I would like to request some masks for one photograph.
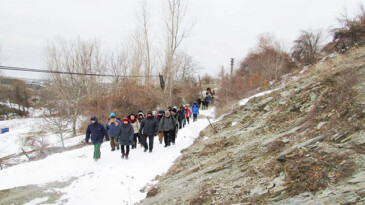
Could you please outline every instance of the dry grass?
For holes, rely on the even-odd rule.
[[[347,155],[337,155],[336,153],[316,152],[311,152],[309,156],[305,154],[296,153],[296,155],[286,163],[285,168],[285,179],[288,189],[290,195],[297,195],[304,192],[314,192],[325,189],[331,182],[337,183],[340,180],[352,175],[356,168],[355,163],[351,160],[347,159]],[[334,173],[334,176],[331,176],[330,173]]]
[[[212,199],[214,195],[217,192],[211,187],[213,186],[209,184],[205,184],[201,186],[199,190],[193,198],[191,199],[189,204],[191,205],[202,204],[210,204],[212,203]]]

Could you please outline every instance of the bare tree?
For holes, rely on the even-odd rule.
[[[69,128],[72,123],[72,121],[69,117],[69,113],[63,112],[61,111],[64,110],[68,110],[66,105],[60,100],[59,100],[53,104],[52,110],[54,110],[54,111],[49,113],[53,113],[55,114],[45,114],[43,119],[44,119],[46,123],[50,126],[51,130],[59,135],[61,142],[62,148],[64,151],[65,147],[64,142],[64,137],[66,132],[70,131],[70,128]]]
[[[114,84],[118,84],[120,82],[120,78],[119,76],[127,76],[129,67],[129,56],[127,51],[125,48],[121,47],[121,48],[115,50],[110,53],[109,58],[108,64],[110,69],[109,70],[111,74],[115,75],[114,79],[113,77],[113,82]],[[125,77],[123,78],[126,79]]]
[[[294,41],[294,45],[292,49],[292,57],[297,61],[305,65],[307,65],[312,64],[316,62],[320,53],[320,49],[322,37],[322,33],[321,31],[313,32],[306,31],[302,31],[300,36],[299,36],[297,40]]]
[[[192,29],[194,25],[193,23],[186,23],[186,14],[187,8],[185,4],[184,4],[182,0],[167,0],[167,4],[165,8],[165,23],[166,37],[164,71],[165,78],[167,82],[166,87],[169,91],[169,97],[171,96],[173,88],[174,80],[174,67],[176,64],[174,60],[177,51],[184,39],[186,39],[189,33]]]
[[[150,39],[150,29],[151,25],[150,21],[151,17],[149,8],[147,2],[147,0],[141,0],[140,3],[138,21],[141,32],[141,39],[143,43],[143,60],[145,71],[145,75],[147,76],[145,80],[147,86],[150,82],[150,76],[152,72],[152,43]]]
[[[56,71],[61,71],[73,73],[81,73],[83,74],[92,73],[96,74],[105,72],[104,59],[100,51],[100,47],[98,41],[83,41],[79,38],[69,42],[62,39],[59,39],[49,44],[47,48],[47,66],[49,70]],[[78,118],[82,110],[82,101],[85,100],[91,99],[91,96],[100,95],[101,88],[100,88],[99,84],[103,78],[99,77],[86,75],[64,74],[56,74],[50,74],[52,85],[55,87],[54,94],[60,97],[59,99],[62,100],[67,107],[64,108],[69,115],[69,117],[72,121],[72,129],[73,135],[76,135],[76,126]]]
[[[198,64],[194,59],[193,57],[182,51],[180,52],[178,52],[176,56],[176,67],[175,65],[176,71],[176,80],[181,80],[183,81],[188,78],[194,75],[200,68]]]

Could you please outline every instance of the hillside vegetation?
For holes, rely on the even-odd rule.
[[[322,204],[365,204],[365,129],[365,48],[359,48],[317,64],[301,75],[299,79],[267,95],[252,99],[245,105],[237,107],[219,121],[213,124],[217,132],[210,127],[203,130],[192,146],[182,151],[182,155],[164,176],[158,177],[159,183],[152,188],[142,204],[257,204],[313,204],[314,202]]]

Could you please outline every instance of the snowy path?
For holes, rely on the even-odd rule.
[[[139,192],[146,184],[151,183],[155,176],[160,175],[166,172],[180,154],[181,150],[191,145],[198,136],[200,131],[204,129],[208,124],[207,119],[199,119],[197,122],[191,123],[183,129],[179,131],[176,141],[176,145],[166,148],[155,139],[153,153],[145,153],[141,147],[131,151],[129,160],[122,160],[119,152],[111,152],[110,147],[108,142],[102,144],[102,157],[97,163],[92,159],[93,147],[91,146],[59,154],[55,154],[43,160],[19,165],[0,171],[0,190],[34,184],[41,186],[51,182],[56,182],[69,181],[73,178],[77,178],[70,186],[56,190],[64,194],[59,201],[60,204],[133,204],[139,201],[145,197],[146,193]],[[213,117],[214,108],[200,112],[205,116]]]

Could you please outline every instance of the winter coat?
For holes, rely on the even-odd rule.
[[[175,130],[176,123],[177,123],[175,118],[171,116],[169,117],[163,117],[160,122],[159,126],[159,130],[162,131],[168,131]]]
[[[113,137],[113,138],[117,137],[118,131],[119,130],[122,123],[122,122],[118,120],[116,122],[118,123],[117,127],[115,122],[114,124],[114,122],[109,125],[110,120],[109,119],[105,126],[105,128],[108,133],[109,137]]]
[[[150,136],[155,136],[157,135],[158,127],[158,122],[155,118],[151,117],[153,118],[146,118],[141,121],[140,130],[143,134],[143,135]]]
[[[188,109],[184,109],[186,110],[186,114],[185,115],[186,117],[190,117],[192,113],[191,109],[190,108],[186,108]]]
[[[158,125],[159,124],[161,120],[164,116],[162,115],[158,115],[156,118],[156,120],[158,121]]]
[[[133,143],[134,130],[132,125],[129,123],[127,124],[123,124],[122,123],[121,128],[118,133],[119,144],[122,145],[132,145]]]
[[[140,122],[136,119],[136,121],[134,122],[129,123],[133,126],[134,132],[135,134],[139,133],[140,126]]]
[[[193,104],[192,107],[192,113],[195,114],[199,114],[199,106],[197,104]]]
[[[102,124],[98,123],[97,118],[94,123],[89,124],[89,125],[86,132],[86,140],[85,138],[86,143],[88,143],[90,138],[91,138],[91,140],[94,145],[96,144],[100,144],[103,142],[104,136],[107,141],[109,141],[109,138],[107,132]]]
[[[185,119],[185,114],[184,110],[179,110],[177,114],[177,117],[179,121],[181,121]]]

